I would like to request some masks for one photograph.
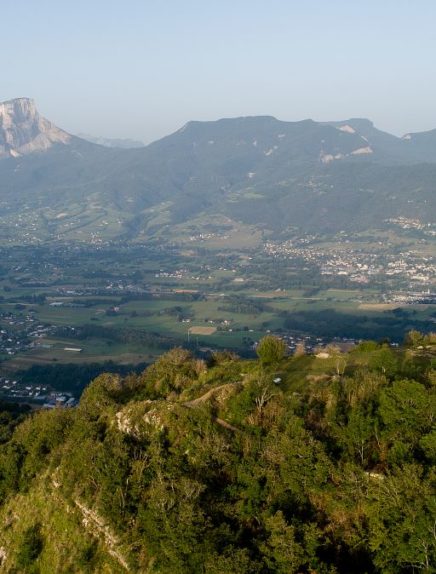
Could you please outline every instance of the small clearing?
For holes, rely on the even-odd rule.
[[[191,334],[196,335],[211,335],[215,333],[217,329],[215,328],[217,327],[205,326],[194,326],[189,329]]]
[[[360,309],[370,311],[381,311],[392,310],[400,307],[402,306],[397,303],[362,303],[357,307]]]

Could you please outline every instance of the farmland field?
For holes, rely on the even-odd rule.
[[[0,269],[0,374],[18,372],[34,364],[73,364],[102,363],[109,360],[132,365],[151,361],[164,351],[176,345],[182,345],[200,353],[217,349],[231,349],[245,355],[253,354],[256,342],[268,333],[275,333],[286,339],[290,352],[301,342],[308,350],[337,339],[353,340],[388,337],[399,343],[409,329],[432,330],[435,320],[435,305],[430,295],[417,291],[411,294],[398,277],[382,281],[378,276],[361,284],[352,281],[352,275],[343,272],[322,274],[323,261],[301,260],[300,252],[291,256],[294,248],[280,247],[277,253],[265,254],[253,229],[241,227],[229,234],[242,240],[237,249],[213,234],[197,236],[180,225],[180,245],[109,246],[99,249],[71,244],[47,247],[16,247],[3,250]],[[339,243],[316,240],[310,258],[320,250],[339,248],[341,266],[344,255]],[[361,249],[364,241],[358,238],[355,245]],[[80,352],[67,351],[66,348],[81,348]]]

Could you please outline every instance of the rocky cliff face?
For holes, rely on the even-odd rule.
[[[26,98],[19,98],[0,103],[0,158],[7,157],[17,157],[36,152],[45,151],[57,143],[66,144],[69,142],[72,136],[55,126],[50,122],[39,114],[32,99]]]

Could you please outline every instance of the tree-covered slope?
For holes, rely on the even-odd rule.
[[[353,119],[342,122],[321,123],[312,121],[284,122],[268,116],[224,119],[208,122],[190,122],[180,130],[143,148],[126,150],[105,148],[72,136],[64,143],[57,143],[31,153],[14,155],[0,160],[0,223],[5,241],[12,237],[15,242],[60,239],[80,240],[149,237],[162,230],[170,239],[175,223],[194,221],[199,216],[218,215],[271,231],[283,231],[292,227],[304,232],[334,232],[350,229],[358,231],[384,227],[386,219],[404,217],[430,222],[434,219],[436,166],[434,133],[414,134],[407,140],[379,131],[367,120]]]
[[[179,348],[168,352],[139,376],[102,375],[87,388],[77,409],[33,413],[15,427],[9,423],[0,448],[0,563],[3,572],[54,572],[259,573],[379,573],[434,572],[436,561],[434,526],[436,515],[434,494],[436,443],[434,423],[435,403],[434,336],[421,337],[415,332],[404,349],[393,350],[387,346],[365,343],[347,355],[332,347],[321,354],[282,358],[283,347],[271,338],[260,345],[258,361],[243,361],[230,354],[217,354],[207,364]]]

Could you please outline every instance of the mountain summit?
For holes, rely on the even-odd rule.
[[[66,144],[73,138],[68,133],[58,128],[49,121],[40,115],[36,108],[33,100],[28,98],[19,98],[0,103],[0,158],[7,157],[17,157],[31,153],[45,151],[55,144]]]
[[[288,234],[290,230],[308,233],[367,232],[374,229],[385,229],[390,220],[412,219],[419,226],[433,222],[435,209],[436,153],[436,132],[413,134],[404,140],[379,130],[367,119],[353,118],[332,122],[284,122],[269,116],[228,118],[210,122],[190,122],[176,132],[140,149],[110,149],[66,133],[41,116],[30,99],[21,98],[0,104],[0,237],[14,237],[18,229],[23,232],[23,209],[32,214],[26,236],[30,242],[58,238],[84,241],[110,239],[144,241],[157,236],[179,238],[180,229],[200,229],[213,217],[232,224],[235,230],[242,224],[269,234]]]

